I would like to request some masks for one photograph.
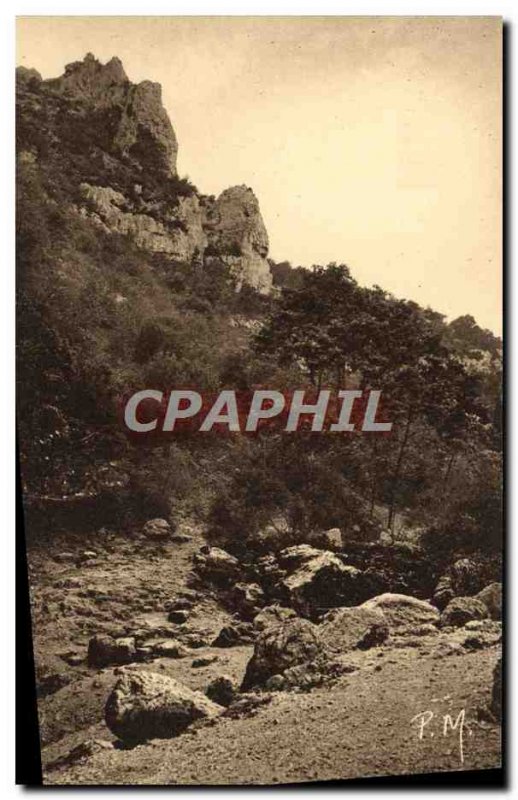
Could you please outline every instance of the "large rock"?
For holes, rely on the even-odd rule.
[[[377,608],[367,608],[363,606],[334,609],[326,615],[319,627],[319,635],[321,640],[330,652],[339,653],[347,652],[355,648],[366,649],[380,645],[389,637],[389,625],[383,612]]]
[[[197,571],[207,579],[219,583],[228,583],[233,582],[240,577],[241,571],[241,566],[238,559],[219,547],[208,547],[194,557],[194,561]]]
[[[468,622],[475,620],[481,620],[487,618],[489,615],[488,609],[485,603],[475,597],[455,597],[442,612],[440,619],[440,623],[442,627],[462,627]]]
[[[438,610],[428,602],[419,599],[408,595],[388,593],[384,593],[365,602],[361,607],[368,610],[378,610],[383,612],[391,632],[397,633],[402,632],[406,629],[410,629],[429,624],[438,624],[440,616]]]
[[[345,565],[334,553],[318,550],[307,545],[302,545],[296,547],[288,548],[280,554],[279,560],[282,566],[291,572],[280,582],[287,600],[299,613],[314,616],[325,612],[331,608],[344,605],[355,605],[363,599],[365,587],[362,581],[362,572],[353,566]]]
[[[489,615],[492,620],[500,620],[502,616],[502,583],[495,582],[487,586],[476,595],[476,598],[482,601],[488,610]]]
[[[326,651],[319,639],[317,626],[307,620],[297,618],[287,621],[283,624],[268,628],[259,635],[256,641],[253,655],[248,663],[241,688],[242,692],[254,688],[262,688],[275,675],[281,675],[287,670],[295,666],[320,664],[326,657]]]
[[[128,672],[118,680],[108,698],[105,709],[105,718],[107,726],[120,739],[129,743],[140,742],[155,738],[168,738],[176,736],[186,729],[190,724],[199,719],[215,717],[222,711],[221,707],[211,701],[202,693],[193,691],[171,678],[150,672]]]
[[[164,541],[170,538],[171,534],[171,528],[170,524],[166,519],[156,518],[146,522],[143,528],[143,532],[146,537],[152,541]]]
[[[95,635],[89,642],[88,651],[88,662],[90,666],[97,667],[104,667],[112,665],[124,665],[136,660],[137,656],[135,642],[133,637],[114,638],[108,635]]]

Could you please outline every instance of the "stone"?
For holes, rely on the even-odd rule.
[[[383,612],[378,608],[353,607],[339,608],[327,613],[319,626],[319,636],[330,652],[339,653],[349,652],[354,649],[367,649],[383,644],[389,637],[389,625]]]
[[[189,610],[185,609],[180,609],[176,610],[171,610],[168,615],[168,621],[177,624],[184,624],[188,620],[189,616]]]
[[[256,583],[247,584],[241,583],[237,583],[233,590],[232,599],[236,610],[245,620],[252,620],[257,614],[260,609],[264,604],[264,592],[260,585]]]
[[[206,578],[217,583],[228,583],[233,582],[240,577],[241,567],[238,559],[219,547],[209,547],[206,552],[201,552],[195,555],[194,560],[196,569]]]
[[[108,635],[101,635],[97,635],[90,639],[88,649],[88,665],[94,667],[103,667],[111,665],[121,665],[129,663],[136,658],[135,638],[131,637],[122,637],[116,639]]]
[[[268,628],[260,633],[255,643],[254,652],[248,663],[241,687],[241,691],[264,687],[269,678],[277,674],[282,674],[291,667],[316,663],[320,664],[326,658],[326,649],[320,641],[318,634],[318,627],[308,620],[296,618],[287,620],[284,624]]]
[[[61,552],[55,556],[55,562],[61,563],[74,562],[76,558],[75,553],[67,552]]]
[[[158,657],[163,657],[176,659],[183,658],[189,654],[188,649],[178,641],[173,639],[151,643],[153,644],[149,645],[152,655]]]
[[[228,676],[224,675],[220,675],[210,682],[205,691],[210,700],[221,706],[227,707],[232,704],[236,697],[236,688],[232,679]]]
[[[342,533],[340,528],[333,528],[326,531],[325,532],[322,537],[322,542],[323,546],[327,549],[334,550],[341,550],[343,545]]]
[[[289,603],[297,612],[313,617],[339,606],[355,605],[364,598],[365,587],[362,581],[362,571],[352,566],[346,565],[334,554],[328,551],[321,551],[306,545],[290,548],[280,554],[280,564],[290,571],[295,564],[295,569],[280,582]]]
[[[233,626],[229,625],[222,628],[212,643],[212,647],[220,647],[224,648],[234,646],[240,643],[240,632]]]
[[[296,617],[297,615],[294,609],[282,607],[278,605],[272,605],[264,608],[253,618],[253,625],[256,630],[262,631],[269,627],[276,625],[281,624],[288,619]]]
[[[164,519],[158,518],[147,521],[143,527],[143,533],[150,541],[165,541],[169,539],[171,535],[171,527],[168,521]]]
[[[155,738],[171,738],[181,733],[196,720],[215,718],[223,709],[200,692],[195,692],[173,679],[153,672],[126,672],[116,683],[107,700],[105,708],[105,720],[108,727],[123,742],[136,743]]]
[[[495,582],[490,584],[480,591],[476,596],[476,598],[482,601],[488,610],[489,617],[496,621],[501,620],[502,614],[502,584],[498,582]]]
[[[407,629],[412,629],[418,626],[429,624],[437,625],[440,616],[438,609],[426,601],[408,595],[392,593],[384,593],[368,600],[362,604],[361,608],[370,610],[375,609],[383,612],[391,632],[400,633]]]
[[[475,597],[455,597],[448,605],[441,614],[440,621],[441,627],[462,627],[469,621],[486,619],[488,616],[488,610],[486,605],[480,600]]]
[[[432,598],[432,602],[441,612],[455,596],[452,579],[449,575],[443,575],[439,580],[434,590]]]
[[[206,656],[197,658],[193,660],[191,666],[194,668],[202,668],[210,665],[218,660],[218,656],[212,655],[214,656]]]

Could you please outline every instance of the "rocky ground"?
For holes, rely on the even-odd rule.
[[[500,727],[490,711],[493,671],[500,652],[500,624],[489,619],[473,620],[466,626],[440,628],[430,623],[403,629],[397,625],[362,647],[335,647],[333,674],[311,688],[291,686],[289,691],[252,690],[235,695],[235,701],[214,715],[199,719],[174,738],[124,744],[106,727],[105,704],[115,683],[124,675],[146,672],[172,678],[188,689],[204,692],[213,679],[225,674],[238,690],[254,651],[257,632],[221,606],[219,590],[198,584],[193,575],[193,558],[204,544],[201,530],[185,522],[163,543],[138,532],[125,536],[104,530],[90,536],[55,536],[51,544],[32,545],[29,555],[44,779],[47,784],[262,784],[355,778],[378,775],[492,768],[500,765]],[[117,637],[119,659],[106,656],[106,639],[87,654],[93,636]],[[221,629],[231,626],[240,633],[234,643],[221,636],[215,647]]]

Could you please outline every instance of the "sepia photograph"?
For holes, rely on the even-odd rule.
[[[24,511],[17,549],[24,569],[34,667],[28,680],[36,695],[39,747],[27,738],[26,758],[40,758],[44,786],[298,786],[394,777],[502,774],[503,408],[503,22],[500,16],[19,16],[16,21],[16,402],[20,499]]]

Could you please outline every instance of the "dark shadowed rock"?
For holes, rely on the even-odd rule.
[[[500,620],[502,616],[502,583],[495,582],[487,586],[476,595],[476,598],[482,601],[488,610],[488,614],[492,620]]]
[[[214,679],[207,687],[205,692],[209,699],[219,705],[227,707],[233,702],[236,696],[236,688],[231,678],[225,675],[221,675]]]
[[[260,631],[264,630],[269,627],[280,624],[291,618],[293,618],[297,616],[296,612],[292,609],[276,605],[272,605],[264,608],[254,617],[253,622],[254,628]]]
[[[239,583],[235,585],[232,595],[233,604],[237,612],[246,620],[252,620],[256,616],[260,609],[264,604],[264,593],[261,587],[256,583],[247,584],[243,583]]]
[[[432,601],[435,606],[441,611],[442,611],[455,596],[452,579],[450,575],[443,575],[439,580],[433,592]]]
[[[295,666],[308,664],[317,665],[325,661],[326,651],[318,637],[318,627],[309,621],[299,618],[291,620],[287,620],[284,624],[268,628],[259,635],[256,641],[253,655],[248,663],[242,684],[241,691],[247,691],[255,687],[260,688],[265,686],[269,678],[277,674],[282,674],[288,669]]]
[[[315,549],[306,544],[285,549],[279,556],[279,563],[290,573],[280,582],[289,603],[300,613],[310,616],[316,616],[336,606],[355,605],[365,597],[365,588],[360,570],[352,566],[346,565],[334,553]]]
[[[103,667],[111,665],[122,665],[130,663],[136,659],[136,654],[135,639],[132,637],[125,637],[116,639],[107,635],[97,635],[90,639],[88,650],[88,665],[96,667]]]
[[[331,652],[338,653],[347,652],[355,648],[366,649],[382,644],[389,637],[389,625],[383,612],[377,608],[367,608],[361,606],[336,609],[326,614],[319,628],[319,635],[321,640]]]
[[[105,709],[105,718],[107,726],[120,739],[129,743],[140,742],[155,738],[170,738],[178,735],[197,719],[216,717],[222,709],[200,692],[194,692],[172,678],[149,672],[126,672],[117,682],[108,698]]]
[[[455,597],[448,605],[441,614],[440,621],[440,626],[462,627],[468,622],[487,618],[489,615],[487,607],[481,600],[474,597]]]

